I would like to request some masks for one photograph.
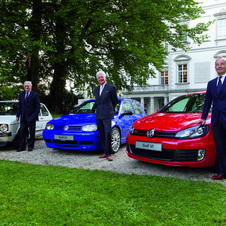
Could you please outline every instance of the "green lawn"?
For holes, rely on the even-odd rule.
[[[44,166],[5,161],[1,160],[0,165],[1,172],[0,177],[0,225],[226,225],[226,187],[216,182],[210,183],[197,181],[199,182],[163,177],[151,176],[129,175],[120,174],[96,170],[73,169],[64,167],[52,166]]]

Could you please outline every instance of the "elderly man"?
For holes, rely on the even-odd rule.
[[[32,90],[32,84],[29,80],[24,83],[24,87],[25,91],[20,94],[19,101],[16,118],[18,122],[20,118],[20,146],[18,150],[17,148],[17,152],[24,151],[26,148],[27,143],[28,145],[28,151],[32,151],[34,147],[35,138],[35,134],[36,120],[38,119],[38,115],[40,111],[40,101],[39,94],[33,91]],[[28,131],[29,133],[29,140],[28,137]]]
[[[104,152],[104,154],[98,157],[101,158],[105,158],[109,161],[113,160],[111,156],[111,122],[114,117],[114,110],[118,100],[117,96],[116,87],[113,85],[106,83],[106,74],[102,71],[101,71],[97,73],[97,79],[100,85],[99,86],[95,88],[94,92],[96,101],[96,115],[97,125],[102,144]]]
[[[219,174],[212,177],[213,180],[219,180],[226,179],[226,78],[225,80],[226,72],[226,58],[221,57],[216,60],[215,65],[215,69],[218,75],[217,77],[212,80],[208,82],[205,101],[203,109],[203,113],[200,120],[197,122],[200,123],[205,124],[207,116],[209,112],[211,105],[213,104],[212,112],[211,121],[212,128],[215,142],[217,159],[216,160],[219,167]]]

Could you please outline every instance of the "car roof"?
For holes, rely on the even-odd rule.
[[[4,101],[0,101],[0,103],[18,103],[20,101],[16,100],[2,100]]]
[[[202,94],[205,94],[207,92],[192,92],[194,93],[189,93],[181,95],[181,96],[188,95]]]
[[[119,101],[129,100],[139,102],[139,101],[133,99],[127,98],[118,98]],[[94,99],[90,99],[82,101],[84,102],[88,101],[86,102],[91,101],[97,101]]]

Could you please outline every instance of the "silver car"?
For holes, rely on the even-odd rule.
[[[0,147],[6,146],[9,143],[13,143],[16,147],[19,141],[19,131],[20,123],[16,120],[16,116],[18,101],[0,101]],[[41,103],[39,117],[38,116],[39,120],[36,123],[36,136],[41,136],[47,122],[52,119],[52,115],[51,114],[45,105]]]

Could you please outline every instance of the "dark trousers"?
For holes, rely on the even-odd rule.
[[[101,142],[101,143],[103,147],[104,152],[106,155],[107,156],[111,156],[111,121],[113,120],[109,119],[103,119],[101,120],[97,120],[97,125]]]
[[[36,121],[28,121],[24,120],[20,122],[20,146],[21,148],[25,148],[28,143],[28,148],[32,148],[34,147],[35,137],[35,133]],[[28,136],[29,134],[29,138],[28,140]]]
[[[216,149],[217,164],[219,165],[219,174],[224,175],[226,175],[226,123],[222,118],[220,115],[216,126],[212,126],[215,143]]]

